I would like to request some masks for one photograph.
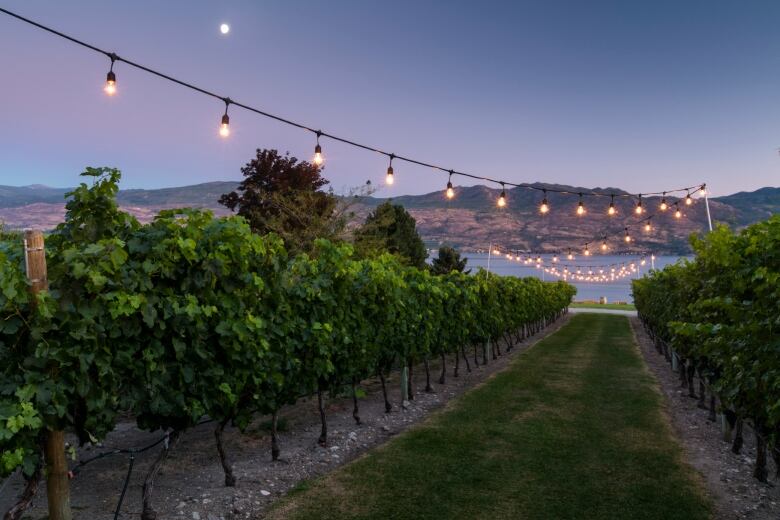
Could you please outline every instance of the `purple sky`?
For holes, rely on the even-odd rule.
[[[448,167],[514,182],[538,181],[588,186],[615,186],[634,191],[655,191],[707,181],[716,195],[780,184],[780,1],[578,1],[493,2],[363,1],[345,2],[269,1],[110,1],[2,0],[2,6],[134,60],[254,106],[345,137]],[[73,186],[84,166],[114,165],[124,171],[123,187],[161,187],[240,178],[240,168],[259,147],[276,148],[308,159],[314,147],[313,135],[239,110],[231,110],[232,137],[223,141],[217,133],[222,104],[119,64],[116,68],[119,94],[109,99],[101,91],[109,60],[0,14],[0,184]],[[388,162],[382,157],[323,139],[327,165],[325,173],[337,191],[371,180],[381,184]],[[447,181],[443,174],[401,163],[395,165],[396,186],[382,189],[380,195],[416,194],[442,189]],[[223,21],[233,28],[227,38],[218,32]]]

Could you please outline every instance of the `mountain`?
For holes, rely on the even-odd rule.
[[[740,192],[727,196],[714,198],[713,200],[726,204],[738,210],[738,220],[732,223],[738,226],[744,226],[756,221],[763,220],[780,211],[780,188],[765,187],[752,192]]]
[[[585,197],[586,216],[576,215],[578,196],[548,193],[549,214],[542,216],[537,209],[543,196],[539,191],[519,188],[507,189],[507,207],[499,210],[495,205],[501,189],[484,186],[456,187],[456,198],[450,202],[439,192],[413,196],[401,196],[390,199],[369,197],[361,199],[354,207],[357,221],[362,221],[370,210],[387,200],[404,205],[416,219],[421,234],[431,248],[445,242],[464,249],[486,249],[491,243],[510,248],[528,251],[564,251],[569,248],[578,250],[588,241],[590,250],[597,252],[606,234],[611,251],[648,251],[677,254],[689,252],[687,236],[707,230],[707,216],[703,199],[698,199],[691,207],[679,202],[685,218],[675,220],[672,210],[659,212],[660,197],[645,197],[643,204],[653,216],[653,230],[646,234],[637,223],[638,219],[633,212],[636,202],[633,197],[616,196],[617,216],[607,216],[610,194],[629,195],[618,188],[590,188],[548,184],[534,184],[537,188],[602,193],[604,197]],[[216,202],[219,196],[236,188],[238,181],[220,181],[180,187],[150,190],[139,189],[121,190],[117,196],[120,206],[143,221],[150,221],[160,209],[189,206],[208,208],[221,216],[230,212]],[[34,185],[21,187],[0,186],[0,222],[11,228],[36,227],[50,230],[64,218],[64,195],[69,189]],[[738,228],[780,212],[780,188],[763,188],[753,192],[745,192],[709,199],[712,220]],[[622,240],[627,226],[634,240],[628,245]]]

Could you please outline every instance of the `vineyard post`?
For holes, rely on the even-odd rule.
[[[64,430],[47,431],[44,446],[44,453],[46,465],[47,495],[49,516],[50,520],[72,520],[70,504],[67,460],[65,452]],[[24,238],[25,264],[27,277],[30,284],[30,290],[34,298],[39,293],[48,289],[47,269],[45,255],[44,238],[41,230],[25,230]]]
[[[409,398],[408,391],[408,367],[405,363],[401,371],[400,384],[401,382],[401,397],[402,407],[404,408],[407,406]]]

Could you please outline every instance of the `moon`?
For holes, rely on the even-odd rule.
[[[224,23],[220,25],[220,31],[223,35],[228,34],[230,30],[230,26],[226,23]]]

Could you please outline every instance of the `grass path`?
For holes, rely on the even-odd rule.
[[[304,484],[276,505],[268,517],[279,519],[450,519],[454,518],[515,519],[709,519],[710,501],[705,497],[694,472],[682,460],[682,452],[661,412],[661,398],[637,351],[628,321],[624,316],[586,314],[574,316],[567,325],[515,359],[511,366],[422,424],[359,459],[326,476]]]

